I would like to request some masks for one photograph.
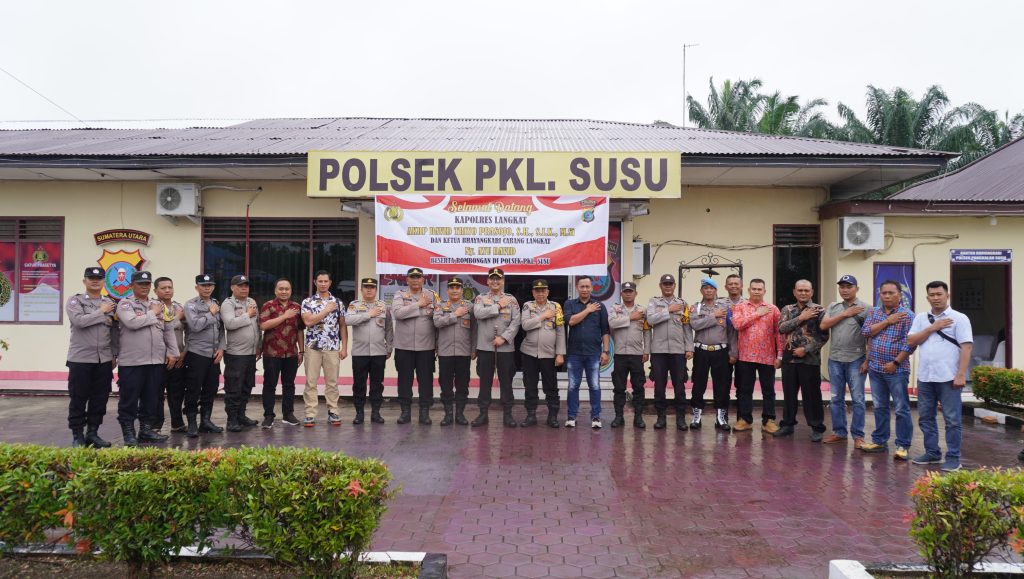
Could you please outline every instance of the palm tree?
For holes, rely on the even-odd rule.
[[[710,89],[706,108],[691,97],[687,96],[690,119],[699,127],[735,131],[756,132],[759,117],[765,97],[758,92],[763,82],[758,79],[730,81],[726,79],[720,90],[715,87],[712,76],[709,83]]]
[[[802,106],[799,103],[799,97],[795,95],[786,97],[782,97],[780,92],[776,92],[763,98],[762,105],[762,113],[757,125],[757,132],[769,134],[803,136],[819,138],[829,138],[834,132],[834,127],[818,109],[828,105],[827,101],[819,98],[813,99]]]

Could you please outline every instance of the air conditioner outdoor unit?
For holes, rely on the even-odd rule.
[[[851,216],[840,218],[839,227],[839,248],[846,251],[857,250],[872,250],[877,251],[885,249],[884,228],[884,217]]]
[[[158,183],[156,187],[156,210],[158,215],[172,217],[194,217],[199,214],[200,204],[200,187],[193,183]]]
[[[650,254],[650,243],[635,241],[633,243],[633,277],[642,277],[650,274],[650,263],[651,259]]]

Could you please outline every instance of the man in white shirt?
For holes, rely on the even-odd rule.
[[[943,464],[942,471],[955,471],[960,469],[961,423],[962,408],[961,393],[966,381],[968,363],[971,357],[973,338],[970,320],[963,314],[949,307],[948,285],[941,281],[932,281],[926,287],[928,300],[931,307],[930,311],[917,314],[907,337],[909,347],[918,347],[918,400],[919,424],[924,439],[925,453],[912,460],[916,464]],[[944,462],[938,440],[937,417],[937,402],[941,403],[945,426],[947,449]]]

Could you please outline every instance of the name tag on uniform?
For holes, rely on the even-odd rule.
[[[385,319],[381,317],[378,317],[375,319],[377,326],[382,327],[386,326],[385,325]]]
[[[548,329],[553,329],[554,327],[554,322],[549,320],[545,322],[544,327]]]
[[[471,326],[471,320],[469,319],[462,319],[461,321],[462,327],[466,328],[470,328]]]

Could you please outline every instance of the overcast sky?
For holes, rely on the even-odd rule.
[[[683,123],[683,44],[699,44],[688,51],[687,90],[704,103],[710,79],[761,78],[767,90],[828,99],[830,115],[841,101],[863,114],[865,86],[905,87],[918,96],[931,84],[941,85],[955,105],[970,101],[1011,114],[1024,110],[1024,76],[1018,70],[1024,51],[1019,39],[1024,3],[1000,1],[902,1],[700,2],[519,0],[512,2],[418,0],[384,1],[263,2],[213,0],[164,2],[76,1],[6,2],[0,42],[0,66],[82,119],[228,119],[347,116],[419,117],[584,118],[648,123],[657,119]],[[69,120],[70,116],[0,72],[0,121]]]

